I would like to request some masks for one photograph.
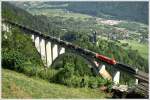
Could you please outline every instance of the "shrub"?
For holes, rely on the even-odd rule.
[[[75,76],[73,76],[67,79],[65,79],[63,84],[68,86],[71,87],[80,87],[81,79],[82,78]]]
[[[56,75],[59,71],[60,70],[51,69],[53,68],[48,68],[46,72],[47,81],[48,80],[51,82],[53,82],[53,77],[57,76]],[[45,72],[44,70],[43,72]]]
[[[126,47],[130,44],[127,43],[122,43],[122,46]]]
[[[102,86],[106,84],[107,82],[107,80],[103,78],[99,77],[96,77],[96,79],[98,82],[98,86]]]
[[[98,86],[98,82],[96,78],[94,77],[90,77],[89,82],[89,87],[92,88],[97,88]]]
[[[25,63],[21,65],[23,66],[15,66],[17,72],[20,72],[26,74],[28,76],[36,76],[37,72],[37,68],[30,62],[26,63],[28,62]]]
[[[89,85],[89,78],[90,80],[89,76],[84,76],[83,80],[84,78],[84,82],[83,87],[88,87]],[[82,86],[81,85],[81,87],[82,87]]]
[[[16,50],[14,51],[13,49],[12,51],[7,49],[8,48],[2,50],[2,66],[9,69],[15,70],[19,71],[17,70],[23,70],[19,68],[21,67],[21,65],[22,67],[25,62],[27,58],[21,53]]]
[[[73,87],[73,84],[71,78],[67,79],[64,79],[64,80],[63,84],[69,86],[69,87]]]
[[[55,80],[57,83],[61,83],[64,84],[66,79],[68,79],[72,77],[74,73],[74,67],[71,66],[74,66],[70,63],[66,63],[63,69],[60,70],[57,74],[55,78]]]
[[[41,78],[46,80],[47,78],[46,73],[44,69],[40,69],[38,72],[38,75],[37,76]]]
[[[73,86],[76,87],[80,87],[81,79],[80,77],[74,76],[72,78],[71,76],[71,81]]]

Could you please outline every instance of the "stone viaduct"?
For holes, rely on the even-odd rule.
[[[128,74],[132,74],[136,79],[135,85],[136,84],[138,84],[138,81],[143,82],[148,82],[148,76],[147,74],[132,68],[130,66],[123,64],[120,63],[114,60],[109,58],[102,55],[100,55],[94,52],[80,47],[71,43],[61,40],[58,38],[46,35],[36,30],[34,30],[26,26],[24,26],[14,22],[6,20],[3,20],[2,27],[2,31],[11,32],[11,28],[16,27],[17,27],[22,31],[29,35],[34,43],[37,50],[41,56],[43,63],[46,67],[50,67],[55,60],[60,55],[65,53],[66,49],[71,50],[71,51],[76,53],[88,60],[91,63],[92,67],[96,73],[97,74],[99,74],[104,78],[111,80],[116,84],[118,84],[120,79],[120,71],[124,71],[128,73]],[[116,69],[112,76],[110,74],[106,69],[104,64],[100,62],[104,62],[108,64],[113,66]],[[7,38],[7,36],[4,37]]]

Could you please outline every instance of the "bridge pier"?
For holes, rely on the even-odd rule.
[[[57,44],[53,44],[52,47],[52,61],[53,61],[57,58],[58,54],[58,45]]]
[[[95,66],[98,68],[98,71],[101,76],[105,79],[112,80],[112,78],[110,74],[106,69],[104,64],[100,64],[96,61],[94,61]]]
[[[135,79],[135,84],[138,85],[138,79]],[[136,69],[136,74],[138,71],[138,69]]]
[[[45,47],[45,39],[40,38],[40,46],[41,52],[40,50],[41,58],[45,66],[47,65],[46,62],[46,54],[45,50],[46,52]]]
[[[4,23],[2,23],[2,31],[4,31],[9,32],[9,28],[8,24]]]
[[[38,52],[40,53],[40,38],[37,36],[35,36],[34,40],[35,46]]]
[[[7,33],[6,26],[3,22],[1,28],[2,31],[6,31]],[[4,37],[6,40],[7,38],[7,36],[5,32]]]
[[[6,24],[6,31],[9,32],[11,31],[9,30],[10,26],[9,24]]]
[[[52,53],[51,42],[47,41],[46,42],[46,49],[47,61],[47,67],[49,67],[52,63]]]
[[[62,47],[59,46],[58,50],[58,54],[61,55],[61,54],[65,53],[65,49],[66,48]]]
[[[120,71],[116,71],[114,74],[113,79],[114,84],[119,84],[120,76]]]
[[[105,65],[100,65],[99,70],[100,75],[104,78],[110,80],[112,80],[112,77],[108,71],[106,70]]]
[[[33,43],[35,39],[35,35],[32,34],[31,37]]]
[[[4,23],[2,23],[1,28],[2,31],[5,31],[4,27]]]

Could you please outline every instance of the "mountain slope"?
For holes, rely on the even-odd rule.
[[[69,10],[77,12],[86,13],[91,15],[100,16],[101,16],[101,12],[102,13],[112,16],[112,18],[123,19],[135,21],[139,21],[140,22],[147,23],[148,25],[148,2],[91,2],[83,3],[85,2],[80,2],[78,3],[73,3],[69,4]],[[95,9],[97,10],[94,10]]]
[[[39,9],[44,8],[56,8],[60,9],[60,8],[69,10],[70,11],[81,13],[88,14],[94,16],[102,17],[107,18],[119,19],[124,20],[128,20],[140,22],[148,24],[148,2],[22,2],[24,3],[15,2],[14,4],[21,7],[22,8],[28,9],[29,8],[35,8]]]
[[[2,18],[3,18],[14,21],[18,23],[22,24],[29,27],[40,31],[44,33],[43,34],[47,32],[52,33],[52,32],[55,33],[55,29],[59,30],[58,29],[54,24],[52,24],[46,16],[34,16],[29,13],[26,11],[22,9],[15,6],[8,2],[2,2]]]
[[[2,77],[3,75],[2,82],[2,98],[104,98],[108,96],[109,95],[102,92],[100,92],[100,90],[91,89],[85,88],[69,88],[65,86],[51,83],[47,82],[49,81],[40,80],[42,79],[32,78],[28,77],[23,74],[17,73],[17,72],[4,69],[2,69]]]

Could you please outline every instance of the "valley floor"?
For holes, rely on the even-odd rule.
[[[81,88],[70,88],[63,85],[53,84],[55,83],[49,83],[49,82],[38,78],[32,77],[33,78],[23,75],[25,74],[17,73],[17,72],[5,69],[2,69],[2,98],[109,98],[110,96],[110,94],[107,94],[97,89]]]

